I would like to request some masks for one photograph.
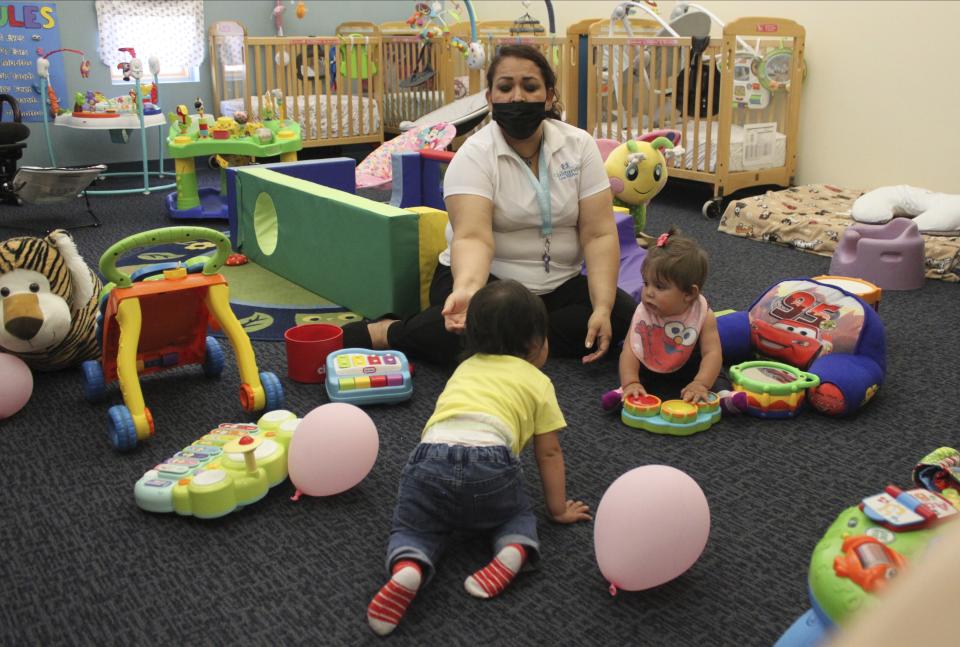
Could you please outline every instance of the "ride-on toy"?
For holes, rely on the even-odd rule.
[[[91,360],[83,364],[86,400],[96,403],[105,397],[107,384],[118,380],[125,404],[112,406],[109,411],[110,440],[115,449],[122,451],[131,449],[154,434],[154,419],[143,398],[138,377],[182,365],[200,364],[208,377],[218,377],[224,368],[224,354],[215,338],[207,335],[208,324],[213,323],[223,330],[233,347],[241,377],[240,398],[243,409],[248,412],[280,409],[283,401],[282,386],[277,376],[269,372],[258,372],[251,342],[230,307],[227,281],[219,272],[230,251],[229,238],[214,230],[200,227],[172,227],[147,231],[124,239],[110,247],[99,260],[100,271],[109,282],[102,292],[98,336],[102,352],[101,361]],[[218,251],[201,265],[195,262],[190,268],[170,262],[139,269],[132,278],[116,268],[116,261],[124,253],[140,247],[199,240],[215,243]]]

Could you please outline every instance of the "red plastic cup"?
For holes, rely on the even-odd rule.
[[[303,383],[322,383],[325,379],[325,368],[327,356],[332,352],[343,348],[343,333],[340,327],[331,324],[319,323],[297,325],[286,330],[284,335],[287,355],[288,377],[292,380]]]

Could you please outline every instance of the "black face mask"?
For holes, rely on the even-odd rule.
[[[546,117],[545,102],[509,102],[505,103],[492,103],[492,118],[509,136],[515,139],[525,139],[531,136]]]

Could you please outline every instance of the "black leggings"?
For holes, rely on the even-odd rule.
[[[391,325],[388,331],[389,347],[399,350],[412,359],[418,359],[440,364],[456,363],[463,348],[463,336],[446,330],[441,310],[453,287],[453,275],[449,266],[438,264],[432,280],[429,294],[430,308]],[[593,311],[586,276],[578,275],[565,282],[552,292],[541,296],[549,314],[549,343],[551,356],[579,358],[594,351],[584,347],[588,321]],[[625,337],[637,304],[625,291],[618,289],[611,315],[613,335],[607,356],[617,357],[618,343]],[[487,282],[499,280],[491,274]]]

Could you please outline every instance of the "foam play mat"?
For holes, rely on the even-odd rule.
[[[252,262],[243,265],[222,267],[220,271],[226,277],[230,287],[230,303],[239,321],[251,339],[265,341],[283,341],[284,331],[296,325],[307,323],[329,323],[341,326],[348,322],[358,320],[360,316]],[[213,246],[204,240],[188,243],[170,243],[139,250],[120,259],[117,266],[128,270],[150,264],[168,262],[182,262],[209,252]]]

